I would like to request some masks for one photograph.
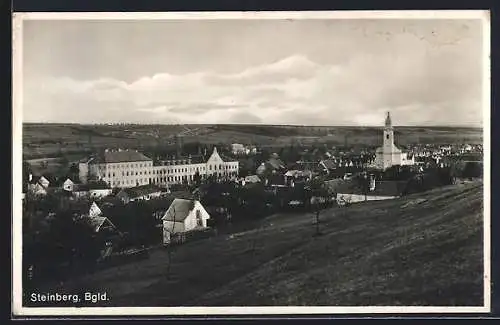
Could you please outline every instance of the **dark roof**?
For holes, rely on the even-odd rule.
[[[110,187],[107,183],[103,182],[94,182],[96,183],[80,184],[74,184],[73,187],[73,191],[75,192],[86,191],[104,189],[110,189]]]
[[[172,203],[166,213],[162,220],[171,221],[182,222],[186,219],[190,212],[194,207],[195,201],[193,200],[180,199],[176,198]]]
[[[333,159],[326,159],[321,161],[326,168],[329,169],[334,169],[336,168],[336,164]]]
[[[170,206],[174,199],[175,198],[167,197],[163,197],[161,198],[157,198],[146,201],[145,202],[144,204],[150,208],[152,212],[161,211],[166,211]]]
[[[201,155],[194,155],[189,159],[191,159],[191,163],[194,164],[198,164],[207,162],[206,161],[206,159]]]
[[[144,185],[131,188],[124,189],[120,192],[127,194],[129,198],[135,198],[150,194],[157,193],[162,191],[162,189],[156,186],[151,184],[146,184],[148,185]]]
[[[224,155],[223,154],[219,154],[219,155],[224,162],[235,162],[238,160]]]
[[[207,161],[206,160],[203,156],[199,155],[192,155],[192,156],[176,158],[174,159],[160,159],[159,162],[162,166],[177,165],[184,165],[189,163],[190,161],[190,164],[197,164],[204,163]]]
[[[87,221],[94,229],[95,232],[98,232],[104,224],[106,224],[110,227],[112,228],[116,228],[116,226],[106,217],[98,216],[96,217],[88,218]]]
[[[267,162],[272,168],[276,169],[280,169],[285,168],[285,164],[280,159],[275,157],[271,157]]]
[[[131,150],[123,150],[119,151],[107,151],[98,157],[91,161],[91,163],[114,163],[129,162],[152,161],[152,159],[146,156],[139,152]]]

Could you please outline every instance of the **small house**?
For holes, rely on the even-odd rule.
[[[294,187],[295,183],[300,182],[302,183],[311,180],[313,175],[312,176],[312,171],[308,171],[308,170],[304,171],[298,170],[290,170],[285,173],[284,176],[285,185],[289,186]]]
[[[64,182],[62,188],[63,186],[63,190],[70,192],[73,192],[75,183],[69,178],[67,178]]]
[[[32,174],[29,174],[28,183],[28,190],[35,195],[44,195],[46,194],[50,184],[50,182],[47,178],[43,176],[35,177],[34,178]]]
[[[260,183],[261,181],[261,179],[256,175],[248,175],[240,180],[242,186],[247,186]]]
[[[150,184],[139,186],[136,187],[123,189],[119,192],[118,192],[117,196],[122,202],[126,204],[130,202],[141,200],[149,200],[153,198],[156,198],[162,195],[163,191],[160,187]]]
[[[163,223],[164,241],[170,238],[169,234],[181,233],[199,229],[203,229],[207,228],[207,221],[211,217],[198,200],[178,199],[177,197],[172,203],[162,219]]]
[[[40,176],[40,177],[37,182],[46,189],[49,187],[50,183],[50,181],[46,178],[44,176]]]
[[[329,159],[321,160],[319,163],[319,170],[324,173],[329,174],[337,168],[337,165],[334,160],[335,159]]]
[[[235,155],[247,154],[247,151],[244,145],[243,144],[235,143],[231,145],[231,149],[234,156]]]
[[[106,217],[102,216],[95,216],[97,217],[90,218],[88,219],[88,223],[92,226],[95,232],[108,231],[113,231],[117,230],[116,226]]]
[[[93,202],[90,208],[88,213],[89,217],[96,217],[102,215],[102,213],[101,209],[97,206],[96,202]]]
[[[40,184],[41,183],[36,182],[28,185],[28,191],[34,195],[37,196],[45,196],[47,193],[47,188]]]
[[[259,177],[264,175],[280,173],[284,171],[286,167],[285,164],[279,157],[275,152],[266,162],[264,162],[257,168],[256,173]]]
[[[94,229],[95,232],[108,231],[116,231],[117,229],[116,227],[107,217],[103,216],[102,211],[96,203],[97,202],[92,202],[87,215],[86,220],[90,226]]]
[[[73,184],[73,195],[76,197],[88,197],[96,199],[99,198],[103,198],[108,196],[112,193],[112,189],[104,182],[91,182],[93,183],[81,184]]]

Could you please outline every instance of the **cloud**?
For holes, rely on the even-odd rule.
[[[329,65],[313,62],[303,55],[294,55],[269,64],[252,67],[238,73],[224,74],[209,71],[184,74],[161,73],[142,77],[130,83],[115,79],[77,80],[68,77],[58,78],[31,79],[24,85],[24,116],[27,121],[37,120],[67,122],[74,121],[84,123],[121,121],[155,123],[229,123],[303,124],[326,125],[357,124],[381,125],[385,110],[392,110],[395,121],[401,124],[478,124],[481,120],[481,79],[474,63],[477,59],[465,52],[461,53],[444,50],[432,50],[422,45],[407,51],[403,45],[390,55],[380,57],[370,53],[359,53],[340,65]],[[410,40],[402,39],[402,44]]]
[[[236,112],[228,118],[227,123],[248,124],[260,124],[263,122],[262,119],[255,115],[249,112]]]

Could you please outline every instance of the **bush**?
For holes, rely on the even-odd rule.
[[[465,178],[475,178],[482,177],[483,173],[482,163],[478,162],[467,162],[465,165],[462,176]]]

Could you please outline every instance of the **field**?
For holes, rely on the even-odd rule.
[[[68,124],[23,124],[23,159],[30,159],[52,157],[59,157],[63,155],[71,155],[77,157],[82,157],[89,153],[101,148],[132,148],[139,149],[149,147],[175,147],[175,141],[176,135],[181,136],[183,143],[198,142],[208,144],[222,144],[238,143],[258,145],[262,147],[271,146],[287,146],[292,143],[311,144],[318,142],[342,145],[364,144],[374,146],[380,144],[382,140],[380,128],[372,127],[327,127],[252,125],[90,125]],[[475,128],[437,127],[396,127],[395,135],[397,144],[405,145],[415,143],[482,143],[482,130]]]
[[[341,306],[400,305],[479,306],[483,304],[483,183],[469,183],[450,186],[396,200],[361,203],[345,208],[333,208],[322,212],[320,226],[321,236],[315,236],[314,216],[305,214],[279,214],[260,220],[258,228],[188,243],[174,248],[169,269],[167,248],[160,248],[152,251],[148,259],[130,264],[111,268],[64,283],[59,289],[52,287],[51,291],[74,293],[87,291],[106,292],[111,299],[91,306],[209,306],[322,305]]]

